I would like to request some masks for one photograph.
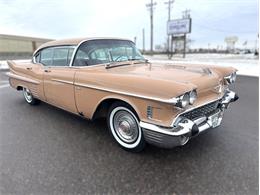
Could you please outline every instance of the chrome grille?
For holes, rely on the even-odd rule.
[[[187,118],[191,120],[204,116],[209,116],[209,114],[213,113],[217,108],[219,104],[219,100],[214,102],[213,102],[197,108],[188,112],[185,113],[180,116],[182,116]]]

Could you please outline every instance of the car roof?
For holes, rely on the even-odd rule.
[[[105,37],[94,37],[92,38],[78,38],[66,39],[56,40],[48,42],[45,43],[40,46],[37,50],[38,51],[44,48],[54,46],[70,46],[68,45],[74,46],[72,45],[76,46],[80,43],[84,41],[95,40],[101,40],[103,39],[112,40],[110,39],[115,40],[124,40],[131,41],[131,40],[119,38]]]

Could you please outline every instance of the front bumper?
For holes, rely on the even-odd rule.
[[[144,122],[140,122],[140,125],[143,130],[144,137],[147,142],[154,145],[165,148],[171,148],[183,145],[187,143],[192,137],[196,136],[206,130],[212,128],[214,128],[220,125],[223,117],[224,111],[228,107],[230,103],[235,101],[239,98],[234,91],[227,90],[225,94],[221,99],[214,102],[216,106],[212,112],[196,117],[193,112],[192,114],[190,110],[189,113],[184,113],[180,114],[175,120],[172,127],[168,128]],[[207,109],[209,108],[197,107],[196,109]],[[210,104],[204,105],[204,107],[208,105],[211,106]]]

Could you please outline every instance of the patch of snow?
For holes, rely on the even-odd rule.
[[[0,61],[0,70],[5,70],[9,69],[8,65],[6,61]]]
[[[181,58],[181,55],[177,56],[178,57],[174,56],[170,61],[166,55],[161,55],[145,56],[148,60],[155,63],[180,64],[192,64],[211,65],[215,65],[228,67],[232,66],[238,70],[238,74],[242,75],[255,76],[259,76],[259,69],[260,71],[259,61],[258,57],[257,57],[252,54],[245,54],[241,55],[233,54],[188,54],[187,53],[186,58]]]
[[[238,69],[238,74],[242,75],[255,76],[259,76],[260,67],[259,64],[259,58],[255,56],[252,54],[188,54],[187,53],[186,58],[181,58],[181,55],[174,55],[174,56],[170,61],[166,55],[161,55],[145,56],[145,58],[152,62],[156,63],[171,64],[193,64],[212,65],[216,65],[229,67],[231,66],[237,69]],[[6,61],[0,61],[0,70],[5,70],[9,69],[8,65]],[[15,60],[13,61],[20,62],[27,62],[31,61],[27,59],[25,60]]]

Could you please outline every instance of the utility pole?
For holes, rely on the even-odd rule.
[[[145,29],[143,27],[142,31],[143,39],[143,54],[145,51]]]
[[[136,45],[137,37],[135,35],[134,40],[135,45]]]
[[[150,44],[150,50],[152,54],[153,52],[153,13],[154,5],[155,7],[157,3],[155,3],[157,2],[153,3],[153,0],[151,0],[151,2],[152,3],[146,4],[146,6],[150,12],[150,21],[151,35],[150,42],[151,46]]]
[[[183,17],[182,15],[183,19],[189,19],[190,18],[190,14],[191,10],[187,9],[181,13],[183,13]],[[186,45],[187,39],[186,41],[187,37],[186,32],[184,35],[184,45],[183,58],[185,58],[186,54]]]
[[[169,0],[166,2],[163,3],[166,4],[168,7],[168,23],[171,19],[171,11],[172,5],[174,2],[174,0]],[[170,35],[167,34],[167,49],[169,51],[167,51],[169,55],[170,47],[170,41],[171,43],[170,39]]]
[[[191,10],[187,9],[181,13],[183,13],[183,19],[185,19],[190,18],[190,14]]]
[[[163,3],[166,4],[168,7],[168,21],[172,20],[171,19],[171,11],[172,5],[174,2],[174,0],[169,0],[166,2]]]

